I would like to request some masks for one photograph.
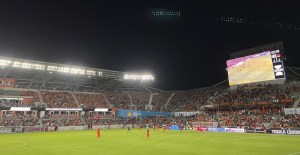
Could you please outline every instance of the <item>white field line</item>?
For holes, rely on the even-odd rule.
[[[295,152],[297,153],[287,154],[289,155],[293,155],[300,154],[300,152]]]
[[[6,147],[2,148],[0,146],[0,149],[12,149],[25,146],[26,144],[27,146],[27,142],[19,142],[17,143],[22,143],[22,145],[19,145],[10,147]]]

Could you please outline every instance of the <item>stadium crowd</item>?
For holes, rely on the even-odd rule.
[[[150,111],[182,111],[186,112],[193,111],[203,111],[199,115],[186,117],[182,116],[176,117],[160,117],[138,118],[118,118],[111,114],[98,114],[90,115],[86,114],[84,117],[78,114],[70,113],[56,113],[48,114],[42,118],[29,113],[21,113],[1,112],[0,126],[34,126],[42,124],[48,126],[81,126],[89,124],[96,125],[109,125],[120,124],[124,125],[129,124],[135,125],[156,124],[192,124],[192,122],[217,122],[219,126],[227,126],[245,128],[243,127],[260,128],[280,127],[283,128],[300,128],[300,115],[284,115],[281,107],[291,107],[294,101],[299,98],[300,87],[292,84],[288,85],[270,85],[261,84],[257,85],[246,85],[239,87],[235,90],[216,88],[208,88],[188,91],[166,92],[162,92],[153,95]],[[85,108],[107,108],[112,106],[116,111],[119,109],[126,109],[149,110],[147,107],[150,97],[150,93],[116,92],[105,92],[101,93],[81,92],[76,92],[72,96],[72,92],[54,91],[41,91],[41,96],[43,100],[49,107],[58,108],[78,108],[81,104]],[[33,101],[30,103],[41,102],[37,91],[23,91],[20,95],[32,97]],[[0,105],[5,107],[10,106],[20,106],[20,102],[8,102],[5,100],[0,100]],[[201,109],[205,106],[211,104],[214,106],[209,109]],[[283,99],[294,99],[290,102],[286,103],[282,102]],[[78,100],[79,105],[74,100]]]
[[[10,112],[6,112],[6,114],[2,114],[1,118],[0,119],[0,126],[34,126],[38,124],[38,119],[35,115],[34,113],[26,113],[16,112],[8,111]]]
[[[107,102],[105,100],[102,94],[98,94],[94,93],[93,94],[89,93],[74,93],[74,94],[78,101],[80,105],[82,105],[86,108],[92,109],[93,108],[108,108],[109,106]]]
[[[74,114],[53,114],[49,115],[45,115],[42,119],[43,124],[46,126],[81,126],[85,125],[85,122],[78,116]]]
[[[132,105],[130,104],[130,100],[127,92],[107,92],[105,93],[106,97],[110,103],[111,104],[115,107],[119,109],[132,109]]]
[[[150,94],[148,93],[130,93],[130,97],[131,95],[133,105],[136,107],[136,110],[145,110],[145,108],[149,101]]]
[[[300,114],[295,114],[297,115],[289,115],[283,116],[277,121],[276,122],[275,124],[274,122],[274,128],[295,128],[300,129]]]
[[[281,99],[292,98],[297,98],[297,93],[293,92],[294,89],[289,89],[289,87],[286,87],[282,85],[272,85],[270,84],[266,85],[259,84],[257,85],[246,85],[239,87],[235,90],[223,89],[218,91],[216,95],[212,96],[211,102],[213,103],[215,107],[226,107],[231,106],[229,107],[246,106],[252,106],[267,105],[275,103],[280,103]]]
[[[54,91],[41,91],[41,94],[44,102],[47,103],[48,106],[54,108],[74,108],[79,106],[75,103],[73,96],[68,92]]]

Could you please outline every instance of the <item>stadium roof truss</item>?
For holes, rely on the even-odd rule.
[[[283,55],[281,56],[285,61],[285,57],[283,45],[282,41],[277,41],[279,42],[276,42],[260,46],[259,46],[252,48],[236,52],[230,54],[230,59],[232,59],[242,57],[249,55],[250,55],[263,52],[265,51],[280,50],[280,53]]]
[[[136,73],[115,71],[102,69],[84,67],[54,63],[45,62],[20,59],[5,57],[0,56],[0,77],[9,78],[13,78],[17,80],[17,84],[16,87],[21,87],[37,89],[56,89],[63,90],[86,91],[116,90],[135,90],[140,91],[141,87],[142,81],[151,81],[155,78],[150,74]]]

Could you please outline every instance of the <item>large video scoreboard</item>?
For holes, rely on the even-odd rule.
[[[269,81],[281,79],[285,79],[285,75],[283,61],[281,55],[280,49],[276,49],[278,50],[266,51],[250,55],[232,59],[226,61],[227,67],[228,77],[229,81],[229,85],[232,86],[250,83],[254,83],[258,82]]]

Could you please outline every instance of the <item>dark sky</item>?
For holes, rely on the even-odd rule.
[[[168,1],[156,0],[127,0],[121,1],[105,0],[101,1],[51,0],[36,1],[26,0],[0,0],[0,55],[5,56],[68,64],[82,65],[88,67],[92,67],[122,71],[149,71],[155,74],[156,80],[153,84],[154,87],[166,90],[199,88],[212,85],[227,79],[226,67],[225,62],[230,53],[249,48],[282,40],[284,44],[287,60],[286,64],[290,66],[299,67],[299,60],[300,30],[282,28],[274,26],[268,27],[257,24],[252,25],[246,24],[229,23],[211,20],[214,17],[230,17],[248,19],[263,22],[278,22],[286,24],[300,25],[300,7],[297,3],[277,2],[245,1],[237,3],[232,1],[222,2],[213,1],[203,2],[199,0],[191,1],[186,0],[182,1],[172,0]],[[182,16],[169,19],[151,16],[151,10],[160,8],[181,11]]]

